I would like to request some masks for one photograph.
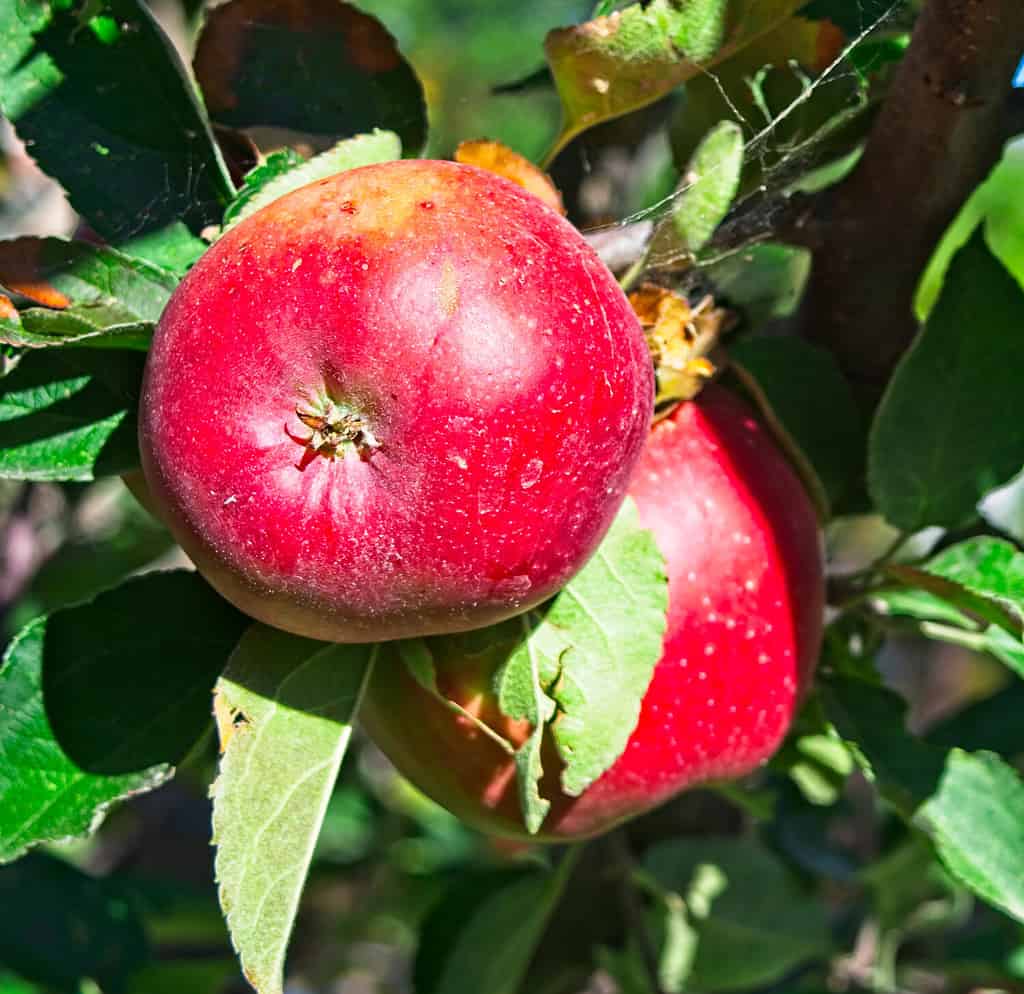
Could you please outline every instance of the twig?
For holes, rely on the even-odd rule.
[[[642,905],[639,900],[634,880],[636,866],[630,845],[624,831],[620,829],[611,833],[608,837],[608,843],[620,872],[618,873],[621,905],[629,932],[636,940],[645,971],[649,979],[651,994],[665,994],[661,985],[658,964],[658,956],[644,918]]]
[[[916,331],[911,299],[921,273],[943,232],[974,188],[983,180],[999,156],[1003,136],[1000,125],[1010,89],[1010,79],[1024,45],[1024,4],[1019,0],[929,0],[917,21],[910,47],[898,71],[857,168],[820,210],[826,240],[816,259],[801,319],[804,335],[831,348],[866,402],[875,400]]]

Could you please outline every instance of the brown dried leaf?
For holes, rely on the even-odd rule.
[[[499,142],[483,139],[463,141],[456,150],[454,158],[459,163],[475,166],[498,175],[522,187],[561,214],[566,214],[560,193],[548,175],[523,156]]]
[[[41,305],[56,309],[65,309],[71,306],[72,300],[51,284],[46,277],[53,267],[48,267],[43,257],[46,250],[46,244],[42,239],[18,238],[7,241],[0,241],[0,285]]]
[[[720,336],[732,324],[732,315],[724,309],[715,307],[711,297],[706,297],[695,307],[691,307],[687,299],[681,295],[651,283],[644,283],[628,297],[644,331],[657,371],[657,404],[692,398],[698,394],[706,381],[716,374],[717,368],[711,357]]]
[[[196,47],[193,67],[213,122],[237,129],[266,128],[292,145],[309,143],[310,149],[323,149],[343,138],[380,127],[398,132],[406,149],[419,150],[426,136],[426,118],[421,85],[387,29],[376,18],[341,0],[230,0],[210,11]]]

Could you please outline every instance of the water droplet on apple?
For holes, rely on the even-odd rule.
[[[529,576],[525,574],[520,574],[499,580],[494,588],[494,593],[499,597],[520,598],[526,595],[532,587],[532,582]]]
[[[540,479],[543,472],[543,461],[537,457],[528,462],[523,472],[520,477],[520,484],[523,489],[531,489]]]

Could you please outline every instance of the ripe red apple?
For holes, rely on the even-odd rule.
[[[667,563],[669,587],[668,623],[662,655],[643,701],[639,721],[620,759],[576,799],[558,789],[559,761],[552,748],[547,750],[541,792],[554,803],[538,837],[555,840],[590,836],[655,806],[692,784],[747,774],[770,757],[784,737],[816,662],[823,625],[823,569],[816,512],[797,477],[773,440],[744,404],[720,386],[711,386],[654,427],[629,488],[643,525],[652,530]],[[373,739],[412,782],[466,821],[500,835],[525,836],[516,787],[514,763],[500,745],[419,686],[391,648],[375,669],[360,715]],[[482,653],[487,632],[459,635],[464,652],[439,654],[437,681],[441,692],[519,746],[530,728],[501,716],[491,687],[496,657]]]
[[[201,258],[171,299],[155,333],[139,410],[142,466],[155,503],[181,545],[215,587],[245,612],[272,625],[321,640],[372,641],[474,628],[513,615],[548,598],[582,567],[608,529],[645,440],[654,400],[651,364],[637,319],[613,278],[576,230],[553,210],[506,180],[469,166],[436,161],[401,161],[352,170],[288,194],[231,229]]]

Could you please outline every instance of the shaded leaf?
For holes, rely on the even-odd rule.
[[[930,728],[926,737],[928,741],[945,748],[961,747],[968,751],[982,750],[1000,753],[1012,757],[1024,751],[1024,730],[1020,718],[1024,704],[1024,682],[1012,679],[1006,688],[980,701],[976,701]]]
[[[590,127],[652,103],[679,85],[729,57],[789,18],[808,0],[743,0],[730,6],[727,0],[698,0],[680,6],[667,0],[655,0],[645,6],[638,3],[580,25],[552,30],[544,45],[563,108],[563,127],[548,161],[577,134]]]
[[[530,612],[515,620],[526,633],[499,671],[497,682],[500,709],[511,718],[524,718],[540,728],[558,708],[558,719],[549,726],[564,767],[560,776],[563,791],[576,797],[619,758],[638,720],[640,705],[661,652],[667,602],[667,585],[663,560],[650,533],[640,527],[635,504],[628,498],[600,547],[585,568],[540,612]],[[540,735],[537,731],[525,747],[529,756],[520,772],[521,793],[535,794],[540,774]],[[540,824],[526,809],[526,821]]]
[[[282,994],[286,948],[321,824],[349,739],[362,692],[378,650],[375,646],[325,644],[260,625],[252,625],[239,644],[216,688],[215,705],[223,753],[218,777],[212,789],[214,841],[217,847],[216,870],[222,907],[246,976],[260,994]]]
[[[956,748],[949,755],[937,792],[920,810],[920,820],[932,834],[942,861],[951,874],[985,900],[1019,920],[1024,922],[1024,784],[1014,770],[993,753],[968,753]]]
[[[819,685],[819,692],[827,717],[848,745],[861,768],[877,787],[904,815],[908,815],[933,793],[938,781],[945,755],[943,751],[912,735],[906,728],[906,703],[899,695],[878,683],[845,674],[825,671]]]
[[[646,852],[642,866],[663,888],[684,898],[695,943],[686,979],[687,990],[734,990],[766,985],[807,959],[827,955],[831,945],[825,908],[801,888],[795,878],[776,857],[754,840],[713,840],[688,839],[657,843]]]
[[[974,518],[978,499],[1016,475],[1024,461],[1024,435],[1018,428],[1024,420],[1024,393],[1020,390],[1016,371],[1024,361],[1024,339],[1019,333],[1020,314],[1024,308],[1024,291],[988,249],[978,232],[955,257],[937,306],[895,371],[878,410],[870,435],[868,485],[874,502],[891,524],[910,532],[929,525],[956,527]]]
[[[206,994],[217,994],[228,989],[231,982],[237,984],[238,966],[232,957],[226,956],[221,959],[204,958],[193,961],[186,959],[175,961],[163,960],[149,963],[130,977],[125,994]]]
[[[863,869],[860,876],[872,895],[872,905],[882,927],[886,931],[903,928],[921,905],[955,889],[955,885],[941,869],[933,847],[923,833],[908,833],[907,840],[897,845]]]
[[[537,946],[571,875],[579,850],[569,850],[553,872],[537,869],[513,869],[461,875],[428,915],[421,929],[413,976],[416,994],[459,994],[485,991],[489,994],[517,994]]]
[[[796,449],[812,470],[827,501],[826,507],[840,503],[863,472],[865,435],[862,419],[851,389],[830,352],[795,337],[745,338],[730,349],[730,361],[746,373],[742,380],[744,386],[753,386],[756,399],[774,427],[785,433],[788,451]]]
[[[232,0],[210,11],[196,48],[194,67],[212,119],[235,128],[270,126],[311,135],[320,146],[379,127],[398,133],[405,149],[415,154],[426,139],[426,114],[420,82],[390,35],[377,19],[340,0],[298,0],[284,5],[275,0]]]
[[[194,232],[217,219],[234,191],[200,104],[174,49],[143,3],[133,0],[70,0],[61,4],[0,0],[0,111],[13,122],[42,169],[62,184],[73,206],[103,238],[117,242],[183,219]]]
[[[804,11],[807,17],[826,18],[833,21],[848,34],[855,34],[880,25],[893,13],[893,0],[858,0],[854,5],[847,0],[812,0]]]
[[[398,159],[401,155],[401,142],[394,133],[375,129],[371,134],[358,135],[342,141],[327,151],[305,161],[291,150],[284,150],[273,154],[260,166],[248,174],[238,196],[225,213],[225,230],[287,193],[320,179],[361,166]]]
[[[0,285],[44,306],[22,311],[20,329],[0,329],[0,341],[17,346],[38,347],[74,343],[89,346],[147,349],[152,327],[159,318],[178,281],[174,275],[151,264],[109,248],[55,238],[26,237],[0,242]]]
[[[67,347],[41,350],[22,357],[17,366],[0,381],[0,477],[33,480],[56,480],[83,481],[124,472],[139,465],[136,425],[137,408],[145,358],[143,354],[131,351],[89,350]]]
[[[62,610],[28,624],[11,642],[0,670],[0,860],[11,860],[31,845],[84,834],[95,828],[112,801],[159,785],[193,745],[209,721],[209,692],[248,620],[219,597],[197,574],[184,571],[144,576],[104,594],[87,604]]]
[[[773,318],[791,316],[795,311],[803,293],[811,268],[811,254],[806,250],[779,244],[766,243],[753,245],[715,260],[708,261],[701,271],[715,288],[717,298],[727,303],[730,308],[741,310],[748,326],[755,328]]]
[[[36,853],[0,870],[0,961],[26,978],[65,994],[79,992],[82,981],[92,980],[111,994],[123,994],[131,974],[147,960],[149,953],[143,925],[126,895],[113,882],[94,878],[52,856]]]

